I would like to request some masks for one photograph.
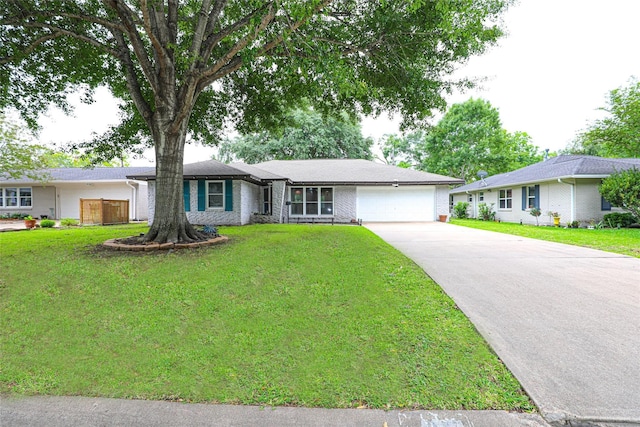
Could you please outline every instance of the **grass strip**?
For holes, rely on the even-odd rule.
[[[613,229],[609,228],[593,229],[579,229],[558,227],[523,225],[513,223],[485,221],[470,219],[452,219],[451,223],[456,225],[537,239],[585,247],[636,257],[640,258],[640,229]]]

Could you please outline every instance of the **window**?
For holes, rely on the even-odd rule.
[[[272,192],[272,188],[273,187],[269,186],[267,187],[263,187],[263,206],[262,213],[266,215],[272,214],[271,213],[271,208]]]
[[[224,208],[224,181],[208,181],[207,184],[207,209],[220,209]]]
[[[469,194],[468,197],[468,202],[471,203],[473,202],[473,198],[472,194]]]
[[[0,207],[9,208],[28,208],[32,207],[32,188],[28,187],[21,188],[15,187],[6,187],[4,188],[0,187]]]
[[[604,211],[611,211],[612,209],[612,204],[606,200],[602,195],[601,197],[601,210]]]
[[[479,202],[484,202],[484,192],[479,192],[479,196],[478,198]]]
[[[512,207],[512,189],[505,189],[499,191],[499,209],[511,209]]]
[[[532,186],[522,186],[522,211],[535,208],[540,208],[540,185],[534,185]]]
[[[327,187],[292,187],[290,190],[291,201],[290,212],[291,215],[333,215],[333,188]]]

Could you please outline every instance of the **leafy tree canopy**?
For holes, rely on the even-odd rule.
[[[421,162],[422,154],[422,150],[418,148],[423,142],[425,132],[420,130],[408,134],[404,136],[400,136],[393,134],[383,136],[379,143],[379,146],[382,153],[382,160],[387,164],[393,165],[405,168],[410,168],[418,166]]]
[[[599,188],[601,195],[614,206],[622,207],[633,214],[636,219],[640,221],[640,170],[634,168],[628,170],[619,172],[612,174],[602,182]]]
[[[454,86],[468,86],[468,81],[454,82],[448,77],[456,66],[473,55],[482,53],[503,34],[497,22],[510,0],[391,0],[371,2],[354,0],[83,0],[5,0],[0,3],[0,108],[15,107],[29,124],[35,127],[37,116],[53,105],[68,109],[66,95],[73,91],[84,90],[88,100],[97,86],[106,85],[116,98],[122,99],[122,122],[94,142],[99,153],[120,153],[139,144],[154,145],[156,154],[156,205],[153,225],[145,238],[156,241],[189,241],[201,238],[185,218],[182,193],[182,166],[186,139],[216,143],[230,122],[243,134],[278,127],[287,111],[307,98],[320,111],[350,111],[354,114],[372,114],[384,111],[400,113],[406,124],[418,124],[446,105],[442,95]]]
[[[573,142],[563,151],[568,154],[580,154],[595,155],[603,157],[640,157],[640,82],[635,78],[631,78],[628,85],[612,90],[609,94],[606,107],[601,108],[608,116],[591,124],[585,131],[581,132]]]
[[[47,168],[89,168],[94,166],[107,167],[121,167],[128,166],[129,164],[128,159],[115,159],[107,161],[93,158],[88,153],[81,153],[76,150],[66,151],[60,151],[46,148],[42,155],[42,159]]]
[[[372,159],[371,147],[374,140],[362,136],[360,124],[355,123],[344,113],[338,117],[332,116],[325,116],[310,108],[302,108],[291,111],[286,118],[287,125],[281,130],[266,131],[244,135],[222,142],[220,149],[220,157],[224,160],[241,160],[248,163],[257,163],[270,160],[312,159],[317,158],[355,158]]]
[[[4,115],[0,113],[0,178],[12,178],[16,179],[25,176],[37,180],[44,180],[48,177],[41,170],[47,166],[45,156],[47,152],[47,148],[37,145],[28,143],[25,138],[21,135],[21,130],[18,125],[8,120]]]
[[[464,179],[468,181],[476,180],[478,171],[483,170],[492,175],[520,168],[541,161],[542,157],[537,147],[532,144],[529,135],[524,132],[508,133],[502,126],[498,110],[487,101],[480,99],[471,99],[463,103],[453,105],[442,118],[425,136],[423,145],[419,146],[421,162],[417,168],[427,171]]]

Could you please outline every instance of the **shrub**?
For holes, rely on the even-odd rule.
[[[40,226],[43,228],[50,228],[54,226],[55,225],[55,221],[53,220],[45,219],[40,221]]]
[[[536,207],[534,207],[530,209],[530,215],[534,216],[536,220],[536,226],[540,225],[539,224],[539,217],[540,217],[542,213],[540,209]]]
[[[468,218],[468,211],[467,211],[469,204],[468,202],[459,202],[453,207],[454,212],[454,216],[457,218],[464,219]]]
[[[71,218],[62,218],[60,222],[62,226],[75,226],[79,224],[78,220]]]
[[[625,213],[615,212],[604,215],[603,221],[606,225],[612,228],[627,228],[636,223],[637,221],[631,213]]]
[[[479,212],[479,216],[481,220],[490,221],[494,221],[496,213],[493,210],[493,208],[494,204],[488,205],[485,203],[480,203],[478,206]]]
[[[635,217],[640,219],[640,170],[636,169],[631,169],[611,174],[608,178],[604,179],[602,183],[599,187],[600,194],[609,202],[614,206],[622,207],[632,213]]]

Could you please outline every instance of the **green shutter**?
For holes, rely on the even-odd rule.
[[[198,211],[205,211],[206,209],[206,184],[205,180],[198,180]]]
[[[183,183],[183,187],[184,207],[186,212],[190,212],[190,182],[186,180]]]
[[[229,179],[225,181],[225,211],[233,211],[233,181]]]

